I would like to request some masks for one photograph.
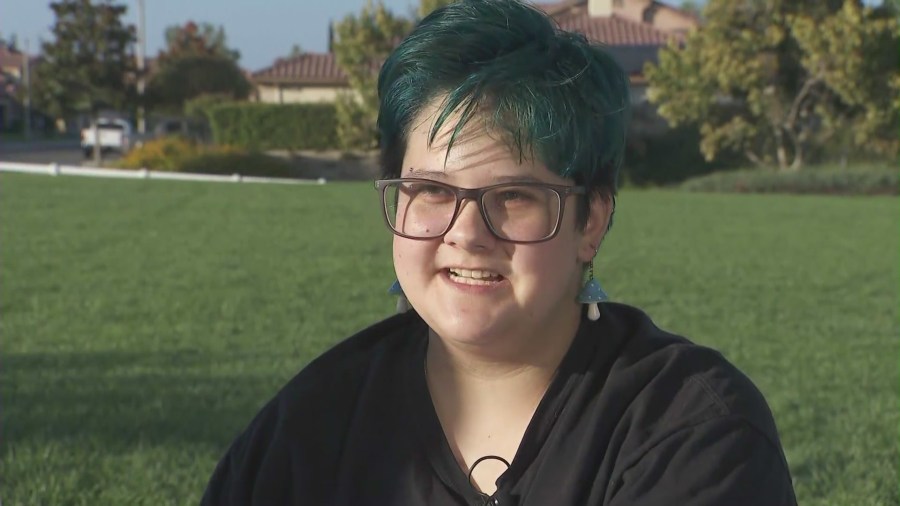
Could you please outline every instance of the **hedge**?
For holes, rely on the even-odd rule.
[[[845,195],[897,195],[900,191],[900,174],[896,169],[887,167],[881,168],[841,169],[812,167],[796,171],[779,171],[760,169],[753,169],[716,173],[688,180],[681,184],[681,188],[688,191],[709,192],[757,193],[822,194]]]
[[[297,176],[290,163],[283,159],[256,152],[206,152],[184,160],[180,171],[194,173],[224,175],[237,174],[249,176],[285,178],[293,178]]]
[[[237,146],[252,150],[315,150],[338,149],[336,112],[333,104],[322,103],[312,104],[275,104],[240,103],[215,106],[209,110],[209,119],[214,142],[218,144]]]
[[[284,159],[229,146],[206,146],[177,137],[167,137],[144,143],[141,147],[133,149],[119,161],[118,165],[122,168],[224,175],[237,174],[248,176],[291,178],[297,175],[290,163]]]

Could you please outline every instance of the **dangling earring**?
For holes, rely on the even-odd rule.
[[[401,286],[398,280],[395,280],[391,286],[388,291],[389,294],[398,296],[397,304],[396,309],[397,313],[404,313],[410,310],[411,306],[403,291]]]
[[[591,259],[589,269],[589,280],[584,286],[578,297],[578,302],[584,304],[588,304],[587,316],[592,321],[599,320],[600,314],[598,303],[608,300],[608,297],[602,288],[599,282],[594,278],[593,263],[593,259]]]

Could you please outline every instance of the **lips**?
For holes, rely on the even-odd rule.
[[[481,269],[467,269],[452,267],[447,269],[448,275],[452,281],[463,284],[482,286],[488,286],[500,282],[504,279],[503,276],[493,271]]]

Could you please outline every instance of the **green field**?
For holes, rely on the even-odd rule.
[[[331,343],[393,312],[394,300],[384,293],[392,280],[388,231],[383,227],[371,185],[283,186],[104,180],[0,174],[0,304],[2,439],[0,498],[4,505],[133,505],[196,504],[214,465],[232,438],[289,377]],[[612,299],[644,307],[662,326],[719,349],[752,377],[767,397],[779,426],[801,505],[898,505],[899,337],[898,198],[806,197],[690,194],[664,191],[626,191],[620,196],[616,222],[596,267]]]

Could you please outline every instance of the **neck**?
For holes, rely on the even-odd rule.
[[[425,364],[427,383],[435,409],[448,442],[461,469],[466,473],[477,459],[486,455],[498,456],[512,462],[528,425],[576,334],[580,318],[580,308],[574,307],[572,313],[553,324],[554,334],[533,331],[531,339],[519,339],[514,342],[516,353],[503,353],[495,349],[488,350],[461,346],[430,332]],[[504,469],[494,462],[475,471],[473,478],[480,490],[490,494],[494,489],[494,483]]]
[[[430,389],[434,397],[449,396],[464,404],[479,404],[478,399],[489,401],[493,398],[520,399],[533,399],[536,391],[543,395],[573,340],[578,328],[580,317],[580,307],[576,306],[560,313],[560,317],[545,328],[534,330],[526,337],[521,334],[516,338],[492,340],[492,346],[469,346],[444,339],[430,331],[426,362]]]
[[[429,371],[440,369],[451,372],[456,376],[468,378],[479,382],[507,378],[526,371],[547,370],[555,371],[570,346],[579,326],[581,310],[580,304],[572,304],[558,309],[558,317],[538,328],[518,329],[510,331],[508,336],[489,340],[489,344],[474,344],[470,345],[447,339],[443,339],[433,331],[429,332],[427,363]]]

